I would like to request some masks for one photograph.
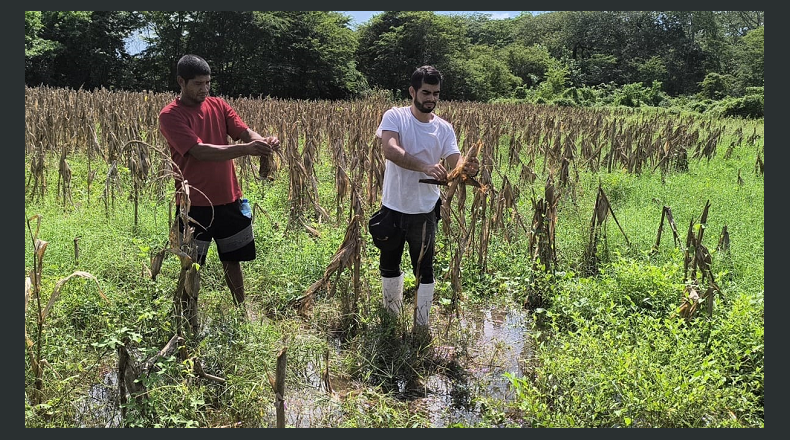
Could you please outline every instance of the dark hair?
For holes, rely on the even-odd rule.
[[[196,77],[196,76],[211,75],[211,70],[209,65],[202,57],[188,53],[180,58],[177,64],[177,75],[187,81]]]
[[[410,84],[415,90],[419,90],[423,83],[424,82],[433,85],[437,84],[441,85],[443,78],[442,74],[435,68],[429,65],[425,65],[417,68],[412,75]]]

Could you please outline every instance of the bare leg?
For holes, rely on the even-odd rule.
[[[224,261],[222,263],[226,282],[233,296],[234,301],[237,305],[243,303],[245,298],[244,289],[243,276],[240,262]]]

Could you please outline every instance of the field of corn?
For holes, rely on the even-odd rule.
[[[282,153],[267,160],[238,158],[237,172],[245,194],[252,204],[258,258],[243,265],[247,295],[246,311],[234,306],[213,247],[204,268],[192,263],[188,235],[171,229],[175,214],[173,174],[167,146],[158,129],[157,114],[174,94],[25,88],[25,427],[418,427],[435,425],[424,411],[392,391],[394,382],[416,383],[436,372],[461,377],[478,354],[464,345],[462,318],[466,312],[493,304],[527,311],[530,319],[524,330],[534,350],[522,363],[523,376],[507,375],[513,397],[503,402],[470,393],[465,402],[479,414],[475,420],[447,421],[443,426],[513,427],[762,427],[764,388],[764,120],[715,119],[667,109],[575,108],[521,104],[439,103],[436,113],[454,124],[462,154],[474,152],[480,161],[479,188],[457,181],[442,190],[445,201],[437,237],[436,292],[431,319],[433,341],[414,340],[409,319],[392,323],[382,312],[378,254],[366,231],[368,218],[379,206],[384,160],[374,134],[383,113],[395,103],[379,98],[355,101],[294,101],[249,98],[227,99],[246,123],[263,135],[279,135]],[[307,415],[293,403],[307,394],[315,411]],[[407,290],[415,285],[407,270]]]

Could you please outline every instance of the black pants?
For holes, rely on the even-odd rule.
[[[421,284],[429,284],[434,282],[433,267],[435,236],[438,219],[438,209],[428,213],[420,214],[407,214],[393,211],[399,219],[398,224],[405,231],[396,248],[389,251],[380,251],[380,276],[387,278],[400,276],[401,270],[401,262],[405,245],[407,242],[413,274],[419,278]],[[420,256],[421,250],[423,254],[421,261]]]

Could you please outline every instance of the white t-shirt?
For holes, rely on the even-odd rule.
[[[424,123],[415,118],[411,111],[411,107],[394,107],[386,111],[376,132],[376,137],[381,138],[383,130],[398,132],[401,147],[408,153],[426,162],[434,164],[454,153],[460,153],[453,127],[450,123],[434,114],[430,122]],[[409,170],[398,166],[389,160],[385,160],[385,169],[382,193],[382,204],[393,210],[409,214],[415,214],[432,212],[441,194],[438,185],[419,183],[419,179],[430,177],[423,172]]]

